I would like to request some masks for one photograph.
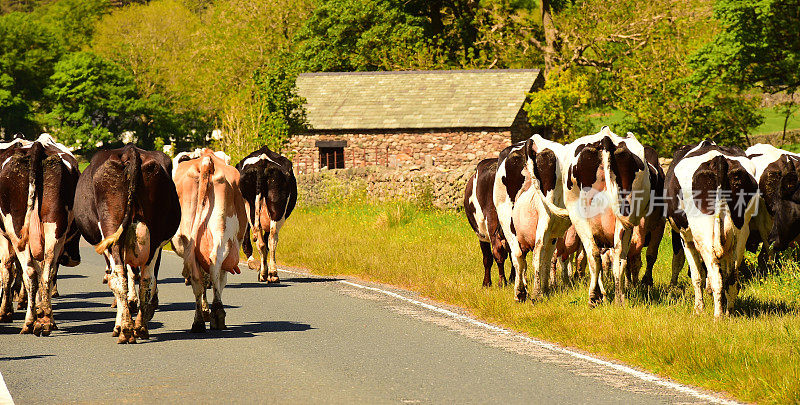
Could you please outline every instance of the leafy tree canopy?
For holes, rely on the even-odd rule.
[[[19,133],[25,134],[35,132],[38,127],[34,115],[46,83],[63,51],[62,47],[48,28],[28,14],[12,13],[0,17],[0,134],[7,138]]]
[[[800,0],[762,0],[756,1],[734,0],[718,0],[715,9],[715,15],[722,27],[722,31],[714,37],[711,42],[695,55],[693,62],[697,65],[696,80],[704,80],[711,78],[733,81],[743,87],[757,86],[770,93],[782,91],[793,93],[800,87]]]

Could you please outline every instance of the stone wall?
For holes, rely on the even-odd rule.
[[[479,160],[496,156],[503,149],[511,144],[511,129],[490,129],[450,130],[419,130],[343,133],[316,132],[292,137],[286,149],[294,164],[295,174],[313,173],[320,171],[318,142],[328,145],[344,146],[345,168],[377,166],[407,169],[414,166],[453,169],[468,165],[476,165]]]
[[[443,209],[459,209],[463,204],[464,189],[467,181],[474,171],[475,165],[465,165],[454,169],[445,169],[438,167],[429,167],[413,166],[402,168],[370,167],[359,167],[347,169],[327,170],[297,175],[299,200],[299,205],[318,205],[346,201],[381,202],[396,200],[413,201]]]

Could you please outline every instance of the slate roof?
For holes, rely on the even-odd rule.
[[[403,129],[433,128],[510,127],[523,104],[527,92],[531,91],[540,73],[539,69],[525,69],[503,70],[411,71],[383,72],[313,73],[300,74],[297,79],[298,94],[306,99],[306,113],[311,129],[316,130]]]

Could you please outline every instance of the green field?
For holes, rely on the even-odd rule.
[[[464,308],[476,317],[543,339],[584,350],[636,366],[681,382],[725,393],[743,401],[766,403],[797,403],[800,398],[800,266],[785,267],[781,275],[772,275],[745,283],[734,316],[715,321],[710,311],[711,299],[706,295],[707,312],[700,317],[693,314],[693,293],[685,273],[681,275],[680,290],[668,290],[671,249],[668,237],[664,239],[654,274],[656,285],[651,291],[633,290],[628,307],[619,307],[610,303],[591,310],[587,304],[588,292],[583,281],[579,287],[563,289],[534,304],[512,302],[512,287],[481,288],[483,272],[477,240],[462,213],[420,210],[409,204],[366,205],[354,203],[335,206],[298,208],[282,231],[277,255],[280,263],[306,268],[321,275],[348,275],[414,290],[429,298]],[[497,272],[493,269],[493,280],[497,282]]]

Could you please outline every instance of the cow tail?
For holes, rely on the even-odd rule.
[[[137,187],[138,179],[141,173],[141,157],[135,148],[128,149],[128,158],[125,170],[125,177],[129,180],[127,198],[123,218],[117,230],[111,235],[102,240],[95,248],[95,251],[100,254],[117,242],[130,224],[132,219]]]
[[[42,162],[44,155],[44,146],[38,141],[32,144],[30,153],[28,187],[28,195],[25,215],[22,227],[20,233],[20,237],[16,246],[18,250],[22,250],[29,240],[29,231],[32,212],[36,197],[37,182],[40,177],[40,173],[42,169]]]
[[[611,181],[611,170],[610,161],[612,152],[607,150],[602,153],[602,161],[607,191],[610,195],[610,203],[612,212],[616,219],[621,222],[624,228],[628,229],[632,229],[635,225],[621,214],[619,199],[619,187],[617,183]]]
[[[722,158],[716,166],[717,171],[716,175],[717,179],[717,188],[715,197],[714,224],[712,230],[712,249],[715,257],[720,258],[724,252],[724,236],[723,222],[721,217],[722,211],[727,209],[727,204],[722,200],[721,195],[723,180],[727,177],[728,163]]]
[[[190,235],[197,240],[201,217],[206,198],[208,194],[209,184],[211,180],[211,176],[215,169],[213,161],[210,156],[203,156],[200,161],[199,170],[197,202],[195,212],[194,220],[192,224],[192,229]]]

